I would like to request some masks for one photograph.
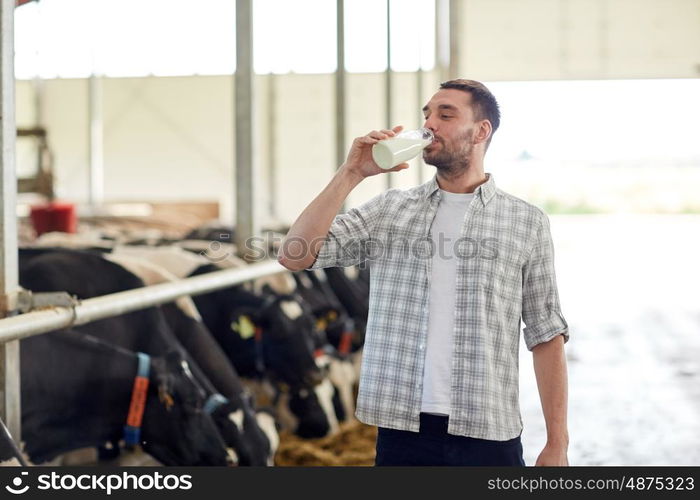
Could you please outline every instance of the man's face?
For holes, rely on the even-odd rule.
[[[471,94],[457,89],[440,89],[430,100],[423,109],[425,120],[424,127],[431,129],[435,136],[435,140],[423,150],[423,158],[426,163],[434,166],[440,171],[447,173],[456,173],[468,167],[473,140],[472,139],[475,128],[474,114],[471,105]]]

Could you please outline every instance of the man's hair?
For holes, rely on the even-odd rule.
[[[492,132],[486,144],[486,149],[490,145],[491,139],[498,128],[500,124],[500,113],[499,106],[495,98],[485,85],[478,81],[463,79],[455,79],[444,82],[440,84],[440,89],[457,89],[471,94],[471,105],[477,120],[488,119],[492,126]]]

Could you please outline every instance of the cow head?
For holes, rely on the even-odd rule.
[[[302,387],[291,390],[288,396],[289,409],[297,418],[298,422],[294,433],[304,438],[316,438],[325,436],[338,430],[338,422],[333,402],[334,388],[327,379],[312,388]]]
[[[302,307],[295,296],[275,294],[271,289],[264,289],[263,297],[241,286],[195,297],[195,301],[204,321],[241,376],[253,379],[268,378],[279,388],[283,385],[289,389],[289,394],[306,394],[314,391],[324,379],[324,371],[315,363],[314,352],[317,341],[314,318]],[[319,401],[306,398],[306,402],[295,407],[300,411],[294,416],[296,421],[307,421],[318,422],[318,411],[326,415]],[[308,427],[315,429],[316,437],[326,435],[329,429],[333,429],[334,414],[326,416],[326,425],[313,424]],[[203,273],[203,267],[195,273]],[[316,409],[309,411],[304,410],[312,407]]]
[[[362,340],[358,338],[353,319],[349,316],[325,278],[320,280],[320,271],[304,271],[292,273],[297,286],[296,291],[304,300],[313,316],[315,317],[317,330],[326,334],[321,342],[333,345],[341,356],[347,356],[351,351],[355,351]]]
[[[142,442],[145,450],[165,465],[227,465],[227,449],[211,417],[203,411],[204,392],[194,379],[187,363],[181,354],[173,351],[162,358],[152,358],[149,392],[143,422]]]
[[[327,344],[324,332],[317,329],[314,317],[306,307],[301,299],[295,295],[277,294],[267,287],[264,290],[264,306],[257,311],[256,317],[261,329],[258,342],[262,342],[262,350],[267,375],[288,393],[290,409],[298,421],[296,432],[307,437],[320,437],[337,430],[338,424],[333,405],[333,389],[330,385],[323,365],[317,362],[316,354],[322,346]]]
[[[270,360],[268,370],[274,379],[282,381],[293,388],[314,386],[323,381],[323,370],[317,365],[314,355],[317,349],[322,343],[314,318],[296,295],[276,294],[266,287],[265,294],[265,304],[258,314],[263,332],[262,336],[265,359]]]

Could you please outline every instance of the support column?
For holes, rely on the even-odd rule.
[[[15,165],[16,128],[15,109],[14,46],[14,0],[0,0],[0,148],[1,152],[0,167],[2,173],[0,180],[0,317],[4,317],[15,308],[15,294],[18,288],[18,262],[16,200],[17,184]],[[19,340],[0,344],[0,388],[3,392],[0,398],[0,416],[17,442],[21,439],[21,425],[19,347]]]
[[[103,81],[101,76],[92,73],[88,81],[89,111],[89,156],[90,160],[89,173],[89,204],[94,214],[97,207],[102,205],[104,198],[104,163],[103,140]]]
[[[254,149],[254,81],[253,58],[253,9],[252,0],[236,0],[236,64],[234,101],[235,105],[235,177],[236,181],[235,196],[236,215],[235,242],[240,257],[244,257],[246,241],[251,237],[259,235],[255,206],[255,195],[256,177]]]
[[[345,57],[345,43],[344,0],[336,0],[336,21],[337,29],[336,38],[337,62],[335,76],[335,114],[334,118],[335,124],[335,168],[339,168],[344,163],[347,151],[346,136],[346,80]],[[342,213],[346,212],[346,208],[347,201],[344,201],[340,211]]]

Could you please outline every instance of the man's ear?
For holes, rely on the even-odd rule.
[[[492,126],[489,120],[481,120],[476,130],[476,134],[474,138],[474,143],[477,144],[482,143],[486,143],[490,137],[492,132]]]

